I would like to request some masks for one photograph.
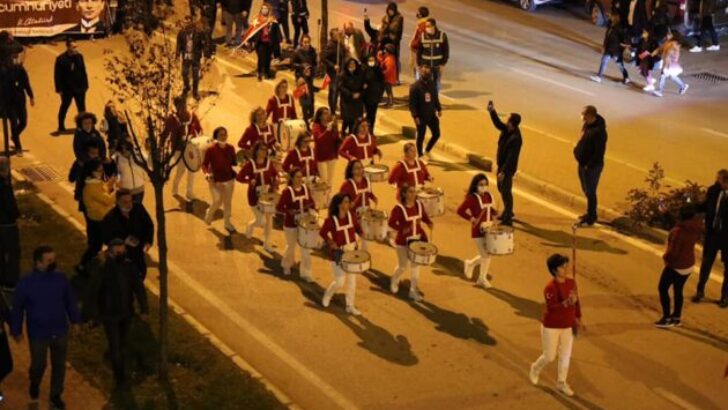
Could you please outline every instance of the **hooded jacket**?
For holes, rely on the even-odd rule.
[[[573,151],[575,159],[581,167],[590,167],[599,165],[603,165],[606,148],[607,138],[606,124],[604,118],[597,114],[597,118],[595,122],[591,124],[585,124],[582,129],[582,135]]]
[[[343,71],[340,80],[339,88],[341,95],[341,108],[342,118],[347,119],[355,119],[362,116],[363,110],[364,79],[361,66],[355,59],[350,58],[342,68]],[[356,68],[353,73],[349,72],[347,67],[353,60],[356,64]],[[359,99],[354,97],[354,93],[360,93]]]
[[[387,11],[393,10],[395,15],[391,16],[387,13],[383,16],[381,25],[379,30],[380,42],[388,41],[394,44],[398,47],[403,35],[404,21],[403,16],[398,11],[397,3],[392,2],[387,5]]]
[[[663,260],[667,266],[673,269],[687,269],[691,267],[695,264],[695,246],[702,234],[703,227],[701,219],[696,217],[685,221],[681,221],[674,227],[671,230],[668,237],[667,248],[663,256]]]

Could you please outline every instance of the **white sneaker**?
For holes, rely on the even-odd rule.
[[[655,90],[655,88],[654,83],[651,83],[643,87],[643,91],[647,92],[651,92]]]
[[[694,53],[698,53],[703,51],[703,48],[697,45],[689,49],[689,52]]]
[[[485,289],[489,289],[493,287],[492,285],[486,277],[485,278],[481,277],[478,281],[477,284]]]
[[[686,84],[685,85],[682,89],[680,89],[679,93],[680,95],[684,95],[688,89],[690,85]]]
[[[264,250],[271,254],[275,252],[273,248],[273,247],[268,244],[264,244]]]
[[[347,306],[346,308],[346,312],[354,316],[360,316],[362,313],[356,307],[352,306]]]
[[[306,282],[309,283],[313,283],[316,281],[310,276],[301,276],[301,279]]]
[[[594,75],[589,77],[591,78],[590,79],[595,82],[600,83],[602,82],[602,78],[598,76]]]
[[[398,281],[392,279],[390,285],[390,290],[392,294],[397,294],[399,290],[398,284],[399,285]]]
[[[236,232],[236,229],[234,225],[230,224],[226,224],[225,227],[225,228],[228,232],[232,233]]]
[[[718,44],[714,45],[713,45],[706,48],[706,50],[711,51],[719,51],[720,49],[720,45],[716,45]]]
[[[653,95],[657,97],[663,97],[663,93],[660,91],[655,90],[654,92],[653,90]]]
[[[284,268],[283,273],[287,276],[291,274],[291,269],[289,268]]]
[[[410,291],[409,296],[411,300],[415,302],[419,302],[423,300],[423,298],[422,294],[415,290],[414,291]]]
[[[186,195],[186,199],[191,202],[192,200],[193,202],[196,198],[195,194],[192,192],[188,192]]]
[[[252,232],[255,224],[249,223],[248,226],[247,226],[244,234],[247,239],[251,239],[252,237]]]
[[[212,215],[208,212],[206,212],[205,216],[204,221],[206,225],[211,225],[212,217]]]
[[[530,367],[529,375],[529,379],[532,385],[538,385],[539,379],[539,374],[535,369],[535,363],[533,363]]]
[[[328,292],[324,294],[322,301],[322,306],[325,308],[329,307],[331,299],[333,295],[328,294]]]
[[[566,382],[559,382],[556,387],[557,391],[558,391],[568,397],[572,397],[576,394],[574,392]]]
[[[469,260],[466,259],[464,262],[464,274],[467,279],[471,279],[473,275],[474,264]]]

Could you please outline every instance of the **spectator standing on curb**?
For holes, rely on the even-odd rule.
[[[97,118],[93,113],[84,112],[79,115],[76,120],[77,128],[74,133],[73,146],[74,154],[77,161],[82,165],[89,161],[89,156],[88,147],[92,145],[99,148],[99,158],[106,158],[107,154],[106,145],[104,139],[96,128]]]
[[[356,63],[362,63],[364,55],[365,38],[363,32],[359,29],[355,28],[351,21],[347,21],[343,26],[343,45],[346,49],[348,56],[358,62]]]
[[[31,363],[30,368],[30,386],[29,393],[32,400],[37,400],[40,393],[40,385],[45,371],[47,354],[50,349],[51,375],[50,400],[55,409],[65,410],[65,404],[62,399],[65,375],[69,328],[69,322],[75,329],[80,320],[80,316],[70,283],[64,274],[57,271],[56,255],[53,249],[47,246],[40,246],[33,251],[33,270],[19,281],[14,297],[11,319],[11,334],[18,343],[22,340],[23,330],[23,322],[27,320],[27,330],[30,348]]]
[[[440,136],[440,124],[439,119],[442,114],[442,109],[439,98],[431,73],[429,66],[425,65],[420,67],[420,79],[410,86],[409,97],[409,109],[416,126],[416,145],[419,158],[425,156],[425,160],[429,160],[430,152],[434,147]],[[426,150],[423,150],[425,134],[428,127],[431,133],[431,137],[427,145]]]
[[[115,381],[117,388],[125,387],[129,383],[126,367],[126,351],[128,347],[128,334],[131,323],[135,315],[134,298],[138,303],[142,320],[146,320],[149,311],[146,292],[135,265],[127,256],[124,241],[118,237],[110,241],[107,256],[100,269],[100,283],[98,291],[98,319],[103,325],[109,346],[110,357]]]
[[[314,115],[315,99],[315,93],[319,91],[319,88],[314,85],[314,70],[313,66],[306,64],[303,68],[303,72],[301,77],[297,79],[297,87],[293,94],[293,96],[298,98],[302,113],[303,119],[305,120],[307,128],[310,129],[310,125]]]
[[[116,165],[118,175],[119,185],[120,189],[126,189],[131,192],[134,203],[142,203],[144,197],[145,181],[146,171],[135,162],[133,152],[135,149],[131,142],[125,141],[120,146],[118,151],[113,154],[113,159]],[[140,154],[137,150],[138,156]]]
[[[699,212],[705,213],[705,237],[703,243],[703,257],[700,270],[700,275],[696,294],[692,299],[694,303],[700,302],[705,296],[705,287],[708,281],[715,259],[720,251],[724,268],[724,274],[719,305],[723,308],[728,308],[728,170],[722,169],[718,173],[716,182],[707,191],[705,200],[698,207]]]
[[[416,79],[419,79],[419,74],[417,62],[417,54],[422,36],[425,31],[426,22],[429,18],[429,9],[423,6],[418,8],[418,10],[416,14],[417,22],[415,29],[409,44],[410,52],[410,65]]]
[[[624,32],[620,23],[619,15],[612,16],[610,25],[607,29],[603,43],[603,52],[599,69],[597,75],[590,78],[594,81],[600,83],[610,60],[612,60],[616,63],[622,74],[623,78],[622,81],[624,85],[630,83],[629,75],[623,63],[623,54],[624,50],[628,45]]]
[[[177,58],[181,60],[181,73],[183,80],[183,95],[186,96],[190,90],[190,76],[192,81],[192,93],[195,100],[200,98],[198,90],[200,77],[201,62],[204,54],[208,49],[206,35],[203,29],[188,16],[185,19],[185,24],[182,30],[180,30],[177,36],[176,51]]]
[[[580,304],[575,280],[569,273],[569,258],[559,254],[555,254],[548,257],[547,264],[549,272],[553,278],[544,289],[545,309],[542,321],[541,332],[543,354],[530,366],[529,379],[533,385],[538,385],[540,373],[546,365],[556,359],[558,352],[558,371],[556,389],[561,393],[568,397],[574,396],[574,392],[566,382],[572,351],[574,336],[582,326]]]
[[[422,34],[417,51],[417,64],[421,67],[426,65],[430,67],[437,91],[439,92],[441,88],[442,77],[444,70],[449,58],[449,42],[446,33],[438,29],[435,19],[430,18],[426,21],[425,30]]]
[[[327,77],[329,90],[328,95],[328,104],[331,115],[336,115],[338,107],[339,87],[339,83],[338,79],[341,72],[341,66],[346,60],[347,55],[346,50],[343,46],[341,39],[341,34],[338,29],[334,28],[329,31],[330,37],[323,52],[323,59]],[[322,88],[326,88],[324,85]],[[327,83],[325,78],[325,83]]]
[[[27,126],[28,118],[26,102],[26,94],[30,101],[30,105],[34,107],[34,101],[33,92],[29,80],[28,74],[24,67],[20,61],[14,61],[10,66],[7,74],[9,78],[7,80],[10,87],[7,104],[8,110],[8,118],[10,122],[11,138],[13,142],[16,155],[22,158],[23,152],[21,140],[21,135]]]
[[[399,76],[399,64],[395,55],[395,46],[392,44],[387,44],[382,51],[379,52],[377,56],[377,60],[384,74],[384,85],[387,96],[387,100],[385,108],[392,108],[394,102],[393,91],[393,87],[397,85]]]
[[[309,35],[309,25],[308,27],[309,11],[307,5],[307,0],[291,0],[292,12],[291,17],[294,29],[293,46],[294,48],[298,47],[300,35]]]
[[[376,56],[373,54],[367,57],[366,65],[363,71],[364,86],[363,99],[367,121],[369,125],[371,132],[374,133],[374,129],[378,108],[383,96],[385,88],[385,81],[384,74],[377,60]]]
[[[65,131],[65,120],[68,109],[72,101],[75,101],[76,107],[79,114],[86,111],[85,101],[86,93],[89,87],[88,78],[83,57],[77,49],[75,41],[70,38],[66,38],[66,51],[58,56],[55,61],[54,74],[55,92],[60,94],[61,100],[58,116],[58,128],[56,132],[58,135]]]
[[[391,53],[394,57],[396,64],[396,72],[395,85],[399,80],[399,75],[401,70],[400,59],[400,53],[401,41],[403,36],[404,20],[402,15],[398,10],[397,2],[392,1],[387,4],[385,16],[382,17],[382,21],[379,30],[379,39],[378,41],[381,47],[385,47],[389,44],[392,44],[393,48]]]
[[[665,266],[661,275],[658,286],[660,300],[663,313],[661,319],[655,322],[655,326],[661,328],[680,326],[683,303],[683,288],[693,270],[693,266],[695,262],[695,246],[700,237],[703,228],[700,219],[696,218],[696,211],[694,205],[688,204],[682,207],[679,212],[680,221],[671,230],[668,237],[666,253],[662,256]],[[672,286],[674,295],[674,309],[671,313],[669,290]]]
[[[292,63],[294,70],[296,80],[297,79],[303,76],[303,70],[306,65],[312,66],[315,75],[315,69],[317,66],[317,55],[316,50],[312,45],[311,37],[306,33],[301,36],[301,43],[294,53]]]
[[[354,127],[355,123],[363,117],[364,107],[363,103],[364,81],[362,69],[356,59],[350,58],[346,63],[344,71],[340,77],[339,84],[341,100],[342,135],[348,135],[355,132]]]
[[[221,0],[222,16],[223,22],[225,26],[225,44],[229,47],[234,47],[240,44],[242,40],[242,35],[248,26],[248,15],[251,5],[251,0]],[[233,35],[233,25],[235,30]]]
[[[573,151],[574,156],[578,163],[578,174],[582,190],[587,200],[587,213],[581,216],[577,223],[585,227],[593,226],[597,219],[597,188],[604,165],[604,159],[607,141],[606,121],[597,112],[596,107],[589,105],[584,108],[581,114],[583,122],[581,137]]]
[[[0,156],[0,286],[7,289],[14,289],[19,278],[20,272],[20,258],[21,254],[20,241],[20,234],[17,222],[20,215],[13,189],[11,176],[9,159],[4,156]]]
[[[116,205],[103,219],[102,229],[105,244],[116,238],[122,238],[127,248],[127,255],[135,264],[142,280],[146,277],[147,270],[146,261],[146,254],[153,244],[154,226],[152,219],[142,204],[134,204],[130,190],[119,189],[116,193]]]
[[[716,0],[700,0],[699,11],[700,23],[700,31],[695,33],[696,43],[689,51],[695,53],[702,52],[706,33],[710,35],[712,44],[705,49],[709,51],[719,51],[720,47],[718,37],[713,22],[714,15],[716,8]]]
[[[523,142],[519,126],[521,122],[521,115],[516,113],[511,113],[505,125],[502,121],[501,121],[491,100],[487,107],[492,121],[494,125],[500,132],[498,144],[496,160],[497,166],[497,186],[502,198],[504,205],[503,212],[500,217],[500,224],[508,226],[512,226],[514,215],[513,209],[514,203],[512,191],[513,183],[513,179],[517,171],[518,163]]]

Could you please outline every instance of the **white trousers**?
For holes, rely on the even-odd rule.
[[[473,258],[468,260],[469,264],[473,265],[478,264],[480,265],[480,275],[478,281],[481,282],[487,280],[487,276],[489,272],[489,268],[491,261],[491,255],[487,252],[485,238],[484,237],[480,238],[475,238],[473,239],[476,245],[479,254]]]
[[[217,182],[209,181],[210,189],[213,201],[208,210],[206,219],[209,221],[217,210],[222,206],[223,208],[223,215],[225,227],[231,227],[231,217],[232,201],[235,181],[234,179],[226,182]]]
[[[269,246],[270,242],[270,236],[272,228],[272,220],[273,214],[266,214],[261,211],[257,206],[252,208],[255,218],[248,222],[247,230],[251,235],[254,228],[258,227],[264,229],[264,246]]]
[[[416,292],[418,288],[420,266],[410,261],[408,255],[408,247],[404,246],[397,246],[396,249],[398,264],[391,279],[392,282],[398,284],[402,276],[408,267],[410,268],[410,281],[411,279],[410,293]]]
[[[287,245],[285,251],[281,264],[284,269],[291,269],[295,262],[295,254],[296,248],[301,248],[301,253],[300,274],[302,278],[307,278],[311,277],[311,250],[299,246],[298,241],[298,229],[296,228],[284,227],[284,233]]]
[[[353,274],[345,272],[340,265],[332,261],[331,264],[334,280],[327,288],[324,298],[329,299],[346,284],[346,307],[355,307],[356,278],[356,274]]]
[[[194,198],[194,178],[196,173],[190,172],[185,165],[181,159],[175,168],[175,174],[173,180],[173,194],[178,194],[179,190],[179,185],[182,178],[187,173],[186,190],[186,198]],[[176,155],[181,155],[181,153]]]
[[[333,181],[335,173],[337,160],[336,159],[332,160],[319,162],[318,161],[317,166],[320,178],[324,181],[331,187],[333,187]]]
[[[557,380],[560,384],[566,382],[572,349],[573,341],[573,334],[571,328],[560,329],[554,328],[546,328],[541,325],[541,332],[543,353],[534,363],[534,369],[536,373],[540,373],[545,366],[556,358],[558,352],[558,371]]]

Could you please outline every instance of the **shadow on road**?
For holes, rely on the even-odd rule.
[[[519,221],[519,224],[515,226],[515,230],[519,230],[545,240],[545,242],[540,243],[545,246],[557,248],[571,248],[573,241],[572,233],[564,230],[554,230],[535,226],[523,221]],[[597,252],[602,252],[622,255],[626,255],[628,252],[620,248],[616,248],[601,240],[580,236],[576,236],[576,248],[580,250],[587,250]]]
[[[543,304],[541,303],[512,294],[504,290],[496,288],[490,288],[486,293],[495,297],[509,304],[514,309],[514,313],[518,316],[534,320],[540,320],[543,313]]]

